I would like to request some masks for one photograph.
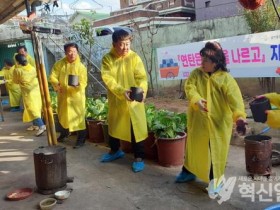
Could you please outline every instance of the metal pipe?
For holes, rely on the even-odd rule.
[[[272,3],[275,11],[278,17],[278,18],[280,22],[280,15],[279,14],[276,6],[274,0],[272,0]]]

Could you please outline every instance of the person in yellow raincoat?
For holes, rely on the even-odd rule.
[[[224,174],[226,163],[232,132],[233,122],[239,123],[242,122],[244,127],[246,123],[246,116],[243,99],[239,88],[235,80],[227,71],[225,56],[219,42],[207,42],[200,52],[202,63],[200,67],[192,71],[185,84],[185,91],[189,102],[188,113],[187,128],[188,138],[186,143],[185,160],[183,168],[180,174],[176,178],[176,183],[187,182],[193,180],[197,177],[203,181],[209,183],[208,189],[208,193],[211,198],[215,198],[223,185],[222,179]]]
[[[77,131],[77,140],[76,144],[73,148],[78,148],[84,145],[86,138],[85,111],[86,111],[85,106],[86,97],[85,96],[85,91],[87,84],[87,70],[80,60],[78,53],[78,48],[77,44],[73,43],[68,43],[64,45],[65,57],[55,63],[51,71],[50,75],[49,80],[57,94],[58,109],[57,109],[59,122],[61,126],[61,130],[60,135],[57,140],[62,143],[70,134],[70,132]],[[79,81],[77,86],[68,86],[68,75],[74,75],[78,76]]]
[[[17,47],[17,53],[14,54],[15,67],[17,64],[15,57],[17,54],[21,54],[21,55],[25,56],[26,59],[29,64],[35,68],[36,68],[36,66],[34,58],[28,54],[27,49],[25,45],[22,45]],[[28,131],[38,130],[39,128],[39,127],[35,125],[32,125],[27,128]]]
[[[10,111],[13,112],[20,111],[20,110],[21,90],[19,85],[14,83],[13,80],[13,74],[15,67],[14,63],[9,59],[4,59],[4,63],[5,65],[1,71],[2,73],[3,71],[4,78],[4,82],[9,95],[10,107],[11,107]]]
[[[269,127],[274,128],[280,128],[280,94],[278,94],[274,92],[275,93],[268,93],[261,95],[260,95],[255,98],[264,98],[262,97],[268,98],[268,99],[272,105],[276,106],[279,109],[275,110],[266,110],[267,117],[267,121],[264,123],[268,124]]]
[[[101,162],[109,162],[124,156],[123,152],[120,148],[120,140],[131,142],[135,159],[132,165],[132,170],[135,172],[139,172],[143,170],[145,165],[144,162],[144,141],[148,136],[144,102],[147,91],[147,78],[145,68],[141,59],[135,52],[130,49],[132,37],[131,32],[121,29],[122,30],[115,31],[112,36],[113,43],[113,47],[109,53],[104,56],[102,60],[101,71],[102,78],[108,90],[108,103],[109,107],[108,116],[109,138],[109,144],[111,149],[109,153],[105,154],[101,157]],[[130,87],[141,87],[143,96],[142,101],[132,101],[130,98]]]
[[[23,122],[28,122],[33,121],[33,125],[39,126],[39,130],[36,132],[36,136],[40,136],[46,131],[46,127],[41,117],[42,107],[42,103],[36,69],[28,63],[25,56],[18,53],[15,57],[17,64],[13,74],[13,82],[19,85],[21,89],[24,107],[23,118]]]
[[[24,45],[17,47],[17,53],[15,53],[14,58],[14,59],[16,62],[15,57],[17,54],[20,54],[25,56],[28,63],[32,66],[36,68],[36,64],[34,58],[28,54],[27,49]]]

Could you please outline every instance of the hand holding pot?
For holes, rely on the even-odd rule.
[[[198,106],[201,111],[208,112],[207,105],[207,101],[204,99],[200,99],[197,103]]]
[[[245,135],[246,133],[246,125],[248,125],[248,123],[243,118],[239,118],[236,122],[236,129],[237,133],[241,135]]]
[[[255,99],[267,98],[263,95],[257,95],[259,96],[255,96]]]
[[[129,101],[133,101],[130,99],[130,96],[131,90],[126,90],[124,94],[126,99]]]

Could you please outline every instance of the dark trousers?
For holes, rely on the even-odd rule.
[[[77,133],[77,143],[85,143],[86,139],[87,133],[86,129],[82,130],[78,130]],[[64,128],[59,122],[59,126],[60,134],[61,136],[65,136],[65,137],[69,136],[69,129],[67,128],[68,129]]]
[[[132,148],[134,153],[134,157],[136,158],[140,158],[144,159],[144,141],[143,141],[136,143],[134,133],[131,125],[131,140]],[[110,147],[112,152],[115,152],[119,150],[120,146],[120,140],[111,136],[109,136],[109,145]]]

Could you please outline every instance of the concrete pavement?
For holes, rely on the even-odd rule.
[[[208,185],[198,180],[193,182],[180,184],[175,184],[173,180],[182,167],[177,167],[167,168],[159,166],[156,162],[146,160],[146,167],[144,171],[139,173],[132,173],[131,166],[134,157],[129,153],[122,159],[117,160],[111,163],[100,163],[99,159],[102,154],[108,151],[108,148],[101,144],[97,144],[86,142],[85,146],[79,149],[71,149],[75,142],[75,136],[71,136],[68,142],[59,145],[66,146],[66,153],[68,176],[74,176],[74,182],[66,184],[68,189],[72,188],[73,190],[69,198],[61,204],[57,204],[54,209],[61,210],[162,210],[224,209],[249,209],[256,210],[263,209],[280,201],[279,167],[273,167],[273,175],[270,180],[263,179],[263,177],[256,177],[261,180],[250,180],[247,174],[245,167],[244,147],[232,145],[230,149],[226,171],[226,182],[229,187],[227,192],[224,192],[219,204],[217,199],[212,200],[208,196],[205,189]],[[0,123],[0,193],[1,197],[0,206],[0,210],[27,210],[38,209],[39,202],[45,198],[52,197],[53,195],[43,195],[36,192],[35,174],[34,167],[33,151],[40,146],[47,146],[47,141],[46,134],[40,137],[34,137],[35,131],[25,131],[29,124],[21,123],[21,113],[18,112],[14,113],[8,111],[7,106],[4,113],[5,117],[5,121]],[[7,201],[5,198],[7,193],[19,188],[24,188],[26,187],[33,188],[35,191],[31,196],[23,200],[17,201]],[[278,132],[274,138],[279,138]]]

